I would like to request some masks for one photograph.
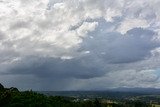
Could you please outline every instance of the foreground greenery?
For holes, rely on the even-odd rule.
[[[151,107],[151,106],[141,102],[137,101],[133,101],[117,102],[101,102],[100,100],[96,99],[92,100],[88,100],[76,101],[76,98],[65,97],[55,96],[48,96],[31,91],[27,91],[21,92],[16,88],[4,88],[0,83],[0,107]]]

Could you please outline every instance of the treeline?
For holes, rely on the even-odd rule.
[[[74,98],[67,97],[53,96],[48,96],[31,91],[27,91],[21,92],[16,88],[10,87],[12,88],[4,88],[0,83],[0,107],[150,107],[146,104],[141,102],[133,102],[115,103],[109,103],[111,104],[106,103],[102,103],[97,99],[93,100],[81,101],[76,102],[75,103]]]

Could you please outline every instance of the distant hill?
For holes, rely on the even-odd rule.
[[[160,89],[154,88],[116,88],[109,91],[120,92],[132,92],[136,93],[149,94],[160,94]]]
[[[151,95],[160,95],[160,89],[150,88],[117,88],[113,89],[110,89],[102,91],[103,90],[99,91],[42,91],[38,93],[42,93],[46,95],[59,96],[66,96],[70,97],[83,98],[102,98],[117,99],[127,99],[138,96]]]

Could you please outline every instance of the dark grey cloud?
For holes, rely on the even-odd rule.
[[[96,31],[89,34],[93,36],[92,40],[91,38],[87,38],[86,41],[85,39],[82,45],[82,49],[84,49],[90,51],[92,55],[97,56],[102,59],[107,63],[119,63],[117,64],[124,63],[130,63],[143,60],[151,57],[151,51],[160,46],[160,42],[155,39],[156,33],[150,30],[141,28],[134,28],[130,30],[125,34],[123,35],[119,33],[115,32],[106,32],[108,33],[102,32],[104,29],[99,28],[98,27]],[[102,26],[100,25],[99,25],[100,27]],[[104,28],[106,28],[105,26]]]
[[[12,74],[27,75],[32,75],[36,76],[40,78],[55,78],[59,79],[66,78],[72,78],[87,79],[96,77],[103,76],[104,72],[102,66],[95,65],[95,63],[86,61],[90,59],[86,57],[80,58],[71,59],[67,60],[63,60],[58,58],[40,58],[35,56],[33,57],[29,57],[25,58],[18,62],[12,65],[12,67],[8,68],[8,74]]]
[[[20,60],[13,63],[9,65],[9,63],[6,67],[2,67],[5,69],[1,69],[1,71],[0,75],[4,77],[10,77],[10,81],[9,79],[8,82],[2,81],[3,82],[9,86],[16,86],[23,90],[28,89],[29,89],[30,86],[33,90],[67,90],[76,89],[76,85],[78,87],[77,85],[81,86],[81,83],[79,83],[79,80],[86,80],[95,78],[99,77],[103,77],[106,72],[104,71],[104,67],[88,56],[86,56],[78,58],[65,60],[58,58],[53,58],[49,57],[43,58],[41,57],[32,56],[24,58]]]

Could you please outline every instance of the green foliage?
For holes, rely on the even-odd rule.
[[[4,90],[4,87],[1,83],[0,86],[0,90]]]

